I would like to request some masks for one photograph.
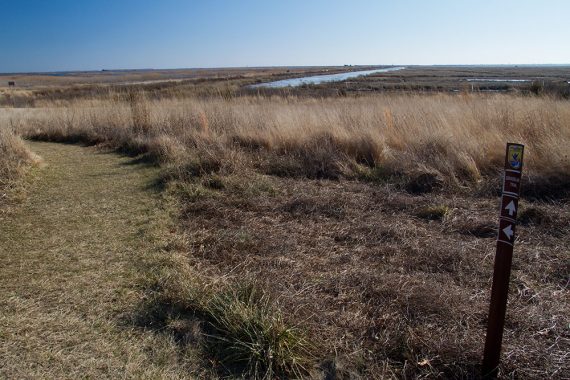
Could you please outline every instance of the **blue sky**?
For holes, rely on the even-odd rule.
[[[0,0],[0,72],[91,70],[126,68],[162,68],[296,65],[384,64],[461,64],[570,63],[570,1],[566,0],[351,0],[233,0]]]

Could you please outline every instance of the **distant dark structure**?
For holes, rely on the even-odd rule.
[[[9,87],[15,87],[15,81],[9,81],[8,84]]]

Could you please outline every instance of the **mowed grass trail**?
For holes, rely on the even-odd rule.
[[[134,327],[129,318],[141,296],[141,290],[136,286],[140,281],[139,261],[157,251],[159,222],[165,216],[157,192],[153,191],[158,169],[135,163],[134,159],[74,145],[32,142],[29,147],[44,159],[45,165],[34,170],[30,186],[29,198],[17,212],[0,221],[0,378],[180,378],[190,374],[179,348],[170,338]]]

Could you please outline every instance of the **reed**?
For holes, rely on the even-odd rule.
[[[143,95],[132,95],[126,102],[117,98],[87,101],[75,101],[33,112],[19,114],[22,135],[31,138],[58,141],[79,141],[96,144],[101,143],[131,152],[148,153],[160,160],[180,164],[183,171],[184,163],[215,157],[223,162],[227,170],[253,169],[267,174],[315,178],[359,178],[378,179],[379,173],[408,178],[418,173],[430,173],[451,187],[476,184],[490,175],[495,176],[501,165],[505,141],[521,142],[527,146],[527,180],[560,186],[567,184],[566,173],[570,172],[567,148],[570,137],[570,109],[567,102],[546,97],[519,97],[503,95],[490,96],[474,95],[455,96],[439,94],[434,96],[416,95],[379,96],[352,98],[243,97],[230,98],[146,100]],[[231,157],[235,162],[224,160]]]

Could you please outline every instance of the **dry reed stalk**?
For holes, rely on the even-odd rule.
[[[143,152],[152,149],[158,136],[169,136],[169,140],[187,147],[223,151],[229,157],[237,151],[248,151],[250,164],[263,171],[335,178],[339,176],[357,177],[367,166],[402,175],[418,172],[436,173],[449,185],[474,183],[496,172],[500,166],[503,146],[507,140],[527,144],[529,179],[558,177],[563,183],[570,168],[566,147],[570,139],[570,109],[565,101],[541,97],[519,97],[503,95],[458,97],[440,94],[431,96],[409,95],[317,99],[251,97],[231,98],[142,100],[137,97],[126,103],[115,99],[71,102],[66,107],[49,107],[42,113],[18,114],[23,133],[30,137],[57,140],[80,140],[93,143],[104,142],[112,146]],[[280,169],[275,167],[286,163],[289,167]]]

